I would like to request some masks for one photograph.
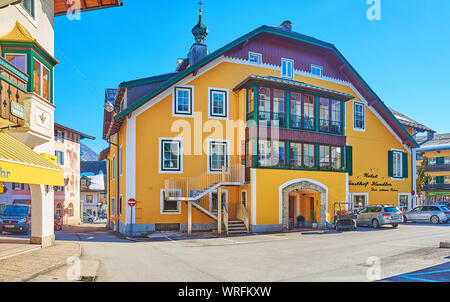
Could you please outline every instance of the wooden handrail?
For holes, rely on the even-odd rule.
[[[249,216],[246,208],[243,204],[239,203],[236,208],[237,219],[241,220],[245,225],[248,231],[250,230],[249,225]]]
[[[225,204],[223,204],[223,222],[225,226],[225,231],[228,235],[229,223],[228,211]]]

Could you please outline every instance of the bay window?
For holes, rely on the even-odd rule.
[[[285,117],[285,90],[278,89],[274,89],[273,92],[273,126],[281,127],[285,127],[286,126]]]
[[[290,125],[292,128],[310,130],[315,130],[315,119],[314,100],[314,96],[297,92],[291,92],[290,97]]]
[[[271,96],[271,89],[266,87],[259,87],[258,100],[258,111],[259,121],[260,125],[267,126],[271,125],[270,124],[271,116],[271,106],[270,102]]]
[[[27,73],[26,56],[25,54],[6,54],[5,57],[7,61],[16,67],[20,70],[25,73]]]
[[[50,100],[50,83],[51,79],[50,70],[37,60],[35,58],[33,61],[33,90],[34,92],[47,100]]]
[[[280,166],[285,165],[285,142],[279,141],[259,140],[258,145],[258,165],[262,167]]]
[[[315,165],[315,145],[311,144],[298,143],[290,142],[290,167],[302,167],[313,168]]]

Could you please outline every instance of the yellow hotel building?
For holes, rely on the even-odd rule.
[[[352,201],[356,209],[371,204],[399,204],[399,199],[406,197],[410,203],[415,180],[412,157],[416,142],[375,93],[337,49],[331,44],[294,32],[288,20],[279,27],[262,26],[210,54],[205,43],[208,32],[200,14],[200,21],[192,30],[195,40],[186,59],[178,59],[176,72],[123,83],[116,90],[109,90],[104,117],[104,136],[110,147],[103,152],[100,159],[108,159],[108,211],[109,227],[128,235],[141,235],[149,232],[166,230],[199,231],[217,230],[229,233],[283,231],[295,227],[300,215],[308,226],[323,228],[332,226],[335,202]],[[136,199],[136,207],[128,207],[128,199]]]

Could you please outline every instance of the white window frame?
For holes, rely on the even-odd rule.
[[[39,86],[40,84],[40,92],[39,94],[34,91],[32,92],[35,93],[37,96],[38,94],[41,98],[50,102],[51,98],[51,87],[52,77],[51,70],[48,68],[38,60],[35,58],[33,58],[33,66],[37,63],[39,66],[40,76],[39,80],[40,80]],[[47,70],[49,75],[48,84],[48,99],[43,96],[44,83],[43,78],[44,74],[44,69],[46,69]],[[32,70],[32,72],[34,72],[34,68]]]
[[[398,180],[402,180],[404,179],[403,170],[403,153],[405,153],[401,150],[395,149],[391,149],[391,150],[393,153],[393,157],[392,161],[393,167],[393,175],[392,179]],[[396,155],[400,157],[400,162],[399,160],[400,166],[398,171],[399,173],[400,174],[396,175]]]
[[[185,86],[174,87],[173,90],[173,98],[172,113],[173,117],[194,117],[194,99],[195,91],[194,86],[189,86],[185,85]],[[178,98],[177,91],[179,90],[184,91],[188,91],[190,96],[189,109],[188,111],[178,111]]]
[[[212,195],[213,193],[217,193],[218,195],[218,190],[215,190],[209,193],[209,211],[212,213],[217,213],[217,211],[213,211],[212,204]],[[226,203],[226,207],[229,211],[228,203],[229,199],[229,194],[228,189],[222,189],[222,194],[226,194],[225,205]]]
[[[311,74],[314,76],[319,77],[323,77],[323,67],[318,65],[312,64],[311,65]],[[313,73],[313,69],[319,69],[320,71],[320,75],[315,74]]]
[[[33,0],[33,5],[34,15],[36,16],[31,15],[22,5],[21,3],[20,3],[14,6],[30,21],[30,22],[33,26],[37,28],[38,25],[36,15],[36,0]]]
[[[112,160],[112,180],[115,180],[116,178],[116,157],[114,153]]]
[[[257,64],[259,65],[262,64],[262,54],[260,53],[252,52],[248,52],[248,59],[250,63]],[[258,57],[258,62],[252,62],[250,58],[252,56]]]
[[[25,56],[25,69],[24,73],[27,74],[28,74],[28,55],[25,53],[5,53],[4,58],[5,56],[5,60],[6,60],[6,56],[10,55],[17,56]],[[19,70],[23,72],[23,71],[19,69]],[[12,64],[11,62],[10,64]]]
[[[363,102],[357,101],[353,101],[353,129],[356,131],[360,131],[365,132],[366,128],[366,114],[365,105]],[[362,106],[363,120],[364,126],[365,127],[361,128],[356,127],[356,107],[358,106],[360,105]]]
[[[226,149],[227,155],[226,153],[225,157],[227,172],[225,173],[229,173],[230,164],[230,144],[229,140],[222,140],[208,139],[207,142],[207,168],[208,174],[222,174],[222,171],[212,171],[211,168],[210,158],[211,154],[211,148],[213,143],[222,143],[226,144]]]
[[[182,214],[182,210],[181,203],[179,200],[177,203],[177,205],[178,211],[168,211],[170,212],[164,211],[164,195],[165,189],[160,189],[160,214],[163,215],[178,215]],[[180,197],[181,195],[181,189],[172,189],[168,191],[177,192]]]
[[[229,89],[210,87],[208,89],[208,118],[211,119],[217,119],[228,120],[229,116]],[[224,101],[223,108],[224,114],[222,115],[213,113],[214,106],[213,105],[213,93],[223,93],[224,95]]]
[[[281,61],[281,77],[287,79],[294,79],[294,68],[295,64],[294,60],[285,58],[282,58]],[[293,74],[289,75],[290,74],[284,74],[284,71],[283,64],[285,62],[292,64],[291,73]],[[288,70],[285,71],[288,72]]]
[[[119,150],[119,176],[122,176],[123,172],[123,145],[120,145]]]
[[[183,139],[181,138],[159,138],[159,151],[158,168],[159,174],[183,174]],[[163,141],[179,142],[180,143],[179,152],[179,167],[175,170],[176,169],[170,170],[162,169],[163,165],[162,154],[163,156],[163,147],[162,145]]]
[[[410,205],[411,205],[411,194],[409,193],[399,193],[398,196],[398,207],[401,208],[400,201],[401,196],[406,196],[408,197],[407,204],[407,208],[408,210],[412,208]]]
[[[369,193],[352,193],[352,203],[355,210],[355,197],[358,196],[365,196],[366,198],[366,206],[361,207],[363,208],[358,208],[358,210],[362,210],[364,208],[369,206],[370,205],[369,200]]]

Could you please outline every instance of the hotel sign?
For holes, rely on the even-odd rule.
[[[24,119],[25,117],[25,111],[24,106],[16,102],[12,101],[11,104],[11,115],[12,115],[19,118]]]
[[[393,184],[385,179],[384,177],[380,180],[379,181],[380,178],[378,173],[373,173],[373,172],[372,168],[371,171],[362,175],[357,177],[357,180],[351,181],[349,181],[349,186],[358,186],[366,188],[371,188],[369,189],[373,192],[398,192],[399,190],[393,187]]]

